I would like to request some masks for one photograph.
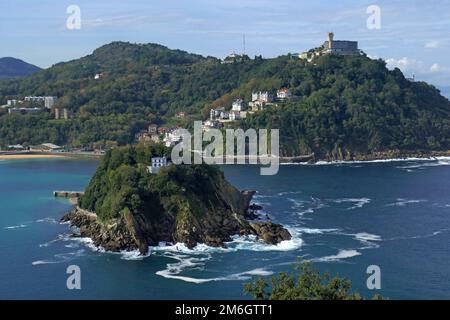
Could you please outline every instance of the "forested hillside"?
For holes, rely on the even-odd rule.
[[[115,42],[97,49],[90,55],[80,59],[55,65],[25,79],[0,81],[0,104],[5,103],[7,99],[29,95],[52,95],[60,97],[59,106],[70,109],[75,116],[70,121],[53,120],[50,114],[32,115],[8,115],[0,109],[0,144],[13,143],[33,144],[48,141],[59,144],[87,145],[101,141],[115,141],[122,145],[133,142],[134,134],[151,123],[174,123],[189,127],[193,120],[205,119],[211,107],[224,106],[230,109],[232,100],[239,96],[248,101],[255,90],[268,90],[274,93],[278,88],[287,87],[299,98],[294,102],[279,105],[253,115],[238,126],[280,128],[282,155],[296,155],[314,152],[318,154],[344,154],[348,152],[369,153],[393,149],[408,150],[450,150],[450,102],[440,95],[439,91],[426,83],[408,81],[398,69],[389,72],[383,60],[372,60],[364,56],[356,57],[325,56],[310,64],[288,55],[266,60],[260,57],[239,63],[223,64],[216,58],[199,56],[153,44],[143,45]],[[186,111],[186,119],[175,120],[174,115],[180,111]]]

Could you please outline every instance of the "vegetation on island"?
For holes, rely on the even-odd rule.
[[[170,150],[161,145],[149,146],[151,147],[137,146],[132,146],[124,148],[117,148],[110,151],[102,158],[98,168],[79,203],[80,207],[96,213],[101,221],[106,221],[119,218],[126,212],[130,212],[134,214],[141,214],[153,221],[160,218],[165,213],[180,218],[189,211],[197,215],[202,215],[206,209],[200,205],[202,200],[207,198],[214,188],[215,179],[223,178],[223,174],[218,168],[205,165],[173,165],[162,168],[158,174],[149,174],[147,167],[151,165],[151,158],[170,154]]]
[[[249,294],[255,299],[262,300],[363,300],[362,296],[356,292],[352,292],[352,285],[350,280],[336,276],[332,278],[329,273],[321,273],[309,262],[302,262],[297,265],[298,274],[289,274],[282,272],[272,277],[268,283],[263,277],[256,278],[250,283],[245,284],[244,289],[244,293]],[[374,295],[372,299],[379,300],[383,298],[379,295]]]
[[[65,63],[60,63],[24,79],[0,81],[0,103],[15,97],[27,95],[50,95],[59,97],[59,107],[69,109],[76,117],[68,121],[54,120],[48,112],[35,115],[9,115],[0,108],[0,144],[35,144],[46,142],[72,146],[105,145],[114,142],[120,145],[132,144],[136,133],[150,124],[173,124],[189,127],[193,121],[209,117],[209,109],[220,106],[228,108],[237,96],[249,101],[253,91],[267,90],[273,93],[283,87],[289,88],[298,99],[267,108],[250,116],[236,126],[259,128],[280,128],[281,155],[288,156],[314,153],[319,156],[330,156],[344,158],[347,153],[367,154],[389,150],[450,150],[450,102],[431,85],[406,79],[399,69],[387,70],[385,61],[369,59],[365,56],[322,56],[312,63],[287,55],[271,59],[256,58],[225,64],[213,57],[204,57],[154,44],[136,44],[113,42],[94,51],[91,55]],[[186,118],[176,119],[175,114],[184,110]]]
[[[90,237],[96,245],[112,251],[131,250],[138,248],[142,254],[147,254],[149,246],[156,245],[160,242],[183,243],[190,248],[202,243],[212,246],[221,247],[235,235],[253,235],[270,244],[276,244],[282,241],[292,239],[289,231],[282,226],[268,221],[264,222],[248,221],[248,211],[254,191],[239,191],[224,178],[224,174],[218,167],[206,165],[178,165],[170,164],[160,167],[157,173],[151,173],[148,169],[153,157],[168,155],[170,150],[161,145],[147,146],[137,146],[119,147],[108,151],[101,161],[83,196],[79,200],[79,205],[63,217],[62,221],[70,223],[79,228],[81,236]]]

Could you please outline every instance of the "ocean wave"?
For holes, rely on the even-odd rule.
[[[234,251],[240,250],[257,251],[259,252],[264,251],[290,251],[299,249],[303,244],[303,240],[297,236],[296,232],[289,230],[291,232],[292,238],[291,240],[286,240],[274,245],[267,244],[253,236],[236,236],[232,237],[233,241],[227,243],[227,248],[228,248]]]
[[[287,198],[288,201],[292,203],[291,209],[295,211],[300,216],[307,214],[311,214],[323,208],[329,207],[333,204],[344,204],[348,203],[352,205],[348,207],[347,206],[346,210],[353,210],[362,208],[365,205],[370,203],[372,199],[365,197],[361,198],[351,198],[329,199],[315,199],[311,201],[304,200],[292,198]]]
[[[382,240],[381,236],[364,232],[354,234],[354,239],[362,243],[364,247],[357,248],[361,250],[370,249],[374,249],[379,248],[379,244],[375,243],[382,241]]]
[[[168,257],[179,261],[174,263],[169,263],[166,265],[166,269],[158,271],[155,274],[168,279],[174,279],[197,284],[219,281],[237,281],[248,280],[255,276],[268,276],[274,273],[262,268],[258,268],[243,272],[231,274],[230,275],[212,278],[196,278],[191,276],[181,275],[183,272],[199,270],[203,272],[206,261],[210,260],[212,256],[208,255],[205,258],[191,257],[184,255],[179,255],[173,254],[166,257]]]
[[[282,197],[282,196],[294,194],[300,194],[304,192],[301,191],[288,191],[284,192],[280,192],[276,195],[281,197]]]
[[[81,249],[73,252],[59,254],[55,254],[53,259],[45,260],[41,260],[33,261],[31,265],[38,266],[36,265],[54,264],[64,263],[73,260],[78,257],[84,255],[84,249]]]
[[[165,257],[177,260],[177,262],[167,264],[167,268],[156,272],[157,275],[167,278],[174,279],[199,284],[209,282],[218,281],[247,280],[256,275],[263,276],[267,276],[273,274],[272,272],[262,268],[258,268],[243,272],[230,274],[226,276],[211,278],[197,278],[190,276],[182,275],[183,272],[199,270],[203,272],[206,262],[212,259],[212,253],[228,253],[246,250],[259,252],[264,251],[288,251],[295,250],[301,247],[303,242],[299,236],[300,234],[297,229],[288,228],[292,235],[292,239],[287,241],[283,241],[276,245],[270,245],[263,242],[255,236],[233,236],[231,241],[226,243],[226,247],[211,247],[204,244],[199,244],[195,247],[191,249],[188,248],[182,243],[173,244],[169,243],[161,243],[157,246],[150,248],[151,252],[160,254]]]
[[[352,210],[356,209],[361,208],[365,205],[371,202],[371,199],[369,198],[344,198],[340,199],[336,199],[331,201],[338,204],[347,203],[354,203],[354,205],[350,207],[349,207],[345,210]]]
[[[266,251],[289,251],[298,249],[302,246],[303,242],[299,235],[297,229],[288,228],[292,236],[292,240],[286,240],[274,245],[268,244],[259,239],[255,235],[243,236],[238,235],[232,236],[232,241],[225,243],[226,247],[214,247],[203,244],[198,244],[194,248],[190,249],[183,243],[170,244],[162,243],[158,246],[150,247],[151,252],[162,252],[181,253],[189,255],[201,255],[215,253],[223,253],[240,251],[259,251],[257,252]]]
[[[440,157],[432,159],[427,159],[427,161],[420,161],[420,163],[417,163],[418,160],[415,160],[416,163],[414,163],[407,165],[401,166],[397,166],[396,168],[408,171],[408,172],[412,172],[416,170],[422,170],[428,168],[426,167],[431,167],[446,166],[450,165],[450,157]]]
[[[16,229],[25,228],[28,226],[24,224],[19,224],[21,225],[16,225],[5,227],[3,228],[7,230],[12,230]]]
[[[421,239],[430,238],[439,235],[443,233],[450,232],[450,228],[443,228],[445,229],[441,229],[428,234],[419,235],[413,236],[405,236],[389,238],[384,241],[406,240],[417,239]]]
[[[354,237],[356,240],[363,241],[382,241],[382,240],[381,236],[364,232],[360,233],[358,233],[354,235]]]
[[[162,242],[157,246],[151,246],[149,249],[153,252],[162,252],[177,253],[181,253],[189,255],[193,255],[206,254],[221,252],[232,252],[233,250],[229,248],[219,247],[213,247],[203,244],[197,244],[194,248],[190,249],[183,243],[174,243],[176,244]]]
[[[59,222],[55,219],[50,217],[46,217],[46,218],[39,219],[34,222],[41,223],[47,223],[56,224]]]
[[[300,216],[302,216],[306,214],[311,214],[320,209],[324,208],[328,206],[327,204],[321,201],[317,202],[303,200],[292,198],[288,198],[286,199],[292,203],[291,210],[296,210],[296,214]]]
[[[337,262],[346,259],[361,255],[361,253],[356,250],[352,249],[348,249],[350,250],[341,250],[335,255],[324,256],[324,257],[310,259],[309,261],[314,262]]]
[[[405,206],[410,204],[414,204],[427,202],[427,200],[420,199],[414,200],[410,200],[401,198],[397,198],[396,201],[396,202],[385,205],[388,206]]]
[[[343,161],[319,161],[315,163],[280,163],[283,165],[295,165],[318,166],[324,166],[328,165],[331,166],[342,165],[365,164],[381,163],[402,162],[410,162],[415,161],[426,162],[439,161],[442,163],[439,165],[450,165],[450,157],[444,157],[419,158],[415,157],[403,158],[381,159],[375,160],[365,160]]]
[[[120,259],[124,260],[133,261],[138,261],[143,260],[149,257],[150,257],[151,253],[150,249],[146,255],[142,255],[139,251],[140,250],[134,250],[132,251],[121,251],[115,254],[119,254],[121,257]]]
[[[308,234],[318,234],[331,233],[335,233],[340,231],[342,229],[332,228],[327,229],[309,228],[297,228],[296,230],[301,233]]]
[[[69,235],[65,235],[65,236],[62,241],[66,241],[77,242],[85,246],[91,250],[91,251],[96,252],[104,253],[107,252],[104,248],[100,246],[96,246],[91,238],[85,237],[73,237]],[[115,252],[110,252],[113,253]]]

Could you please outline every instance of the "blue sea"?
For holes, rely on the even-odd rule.
[[[53,190],[84,190],[98,163],[90,160],[47,159],[42,160],[28,160],[0,161],[0,299],[246,299],[250,297],[243,294],[243,285],[255,276],[269,276],[281,271],[292,272],[299,259],[313,262],[318,269],[351,279],[354,289],[368,298],[376,293],[392,299],[450,299],[450,159],[337,164],[329,165],[282,165],[277,176],[259,176],[259,167],[245,166],[229,166],[223,168],[227,179],[240,189],[253,189],[258,191],[254,201],[264,207],[262,217],[287,226],[293,235],[293,239],[274,246],[263,244],[252,238],[235,237],[225,250],[200,246],[191,251],[180,245],[153,247],[151,256],[141,257],[136,252],[122,253],[108,253],[92,246],[88,239],[73,239],[68,236],[71,231],[68,225],[58,223],[60,217],[72,207],[67,200],[53,198]],[[378,265],[381,271],[381,290],[369,290],[366,285],[367,269],[371,265]],[[81,290],[68,290],[66,268],[71,265],[78,265],[81,271]]]

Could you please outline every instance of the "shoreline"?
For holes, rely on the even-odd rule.
[[[446,160],[450,160],[450,155],[446,156],[441,156],[419,157],[392,158],[379,158],[367,160],[336,160],[332,161],[324,160],[319,160],[315,162],[302,162],[298,163],[292,162],[280,162],[280,165],[298,165],[315,166],[347,164],[360,164],[383,163],[397,162],[418,161],[433,161]]]
[[[97,154],[80,153],[60,152],[56,153],[48,152],[0,152],[0,160],[17,160],[40,159],[44,159],[71,158],[75,158],[84,159],[82,158],[91,159],[100,159],[101,155]]]
[[[44,154],[0,154],[0,160],[16,160],[37,159],[42,159],[67,158],[70,156],[64,155]]]
[[[437,151],[433,152],[411,152],[399,153],[393,152],[381,153],[369,155],[361,155],[345,159],[325,159],[315,158],[311,159],[310,156],[286,157],[278,157],[280,165],[331,165],[335,164],[370,163],[396,162],[407,161],[424,161],[443,160],[450,159],[450,151]],[[80,153],[60,152],[56,153],[46,152],[0,152],[0,160],[16,160],[39,159],[74,158],[75,159],[100,159],[103,154],[93,153]],[[247,156],[232,156],[234,161],[244,160],[245,164],[260,165],[258,157],[251,157]],[[222,165],[239,165],[238,163],[226,164],[231,157],[226,156]],[[294,161],[291,159],[308,157],[308,161]],[[257,163],[249,163],[250,159]]]

